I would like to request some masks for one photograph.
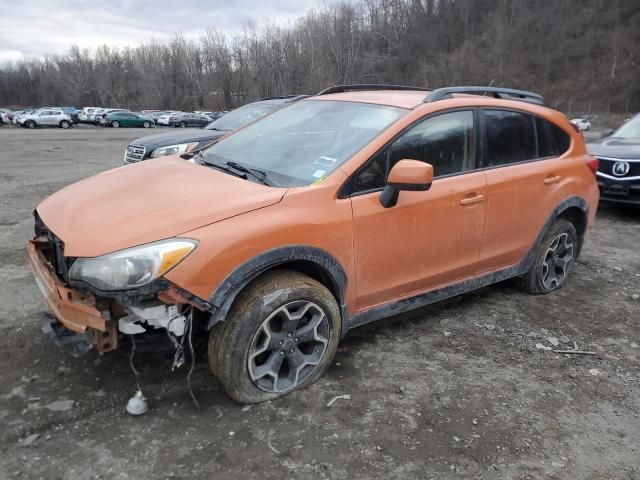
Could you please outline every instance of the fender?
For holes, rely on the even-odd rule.
[[[345,295],[347,283],[347,276],[341,264],[330,254],[318,248],[304,245],[288,245],[264,252],[244,263],[226,277],[211,295],[208,300],[216,309],[209,319],[208,329],[224,320],[230,309],[236,297],[249,283],[260,275],[273,267],[291,262],[300,261],[310,262],[327,274],[338,297],[337,300],[340,308],[342,320],[342,333],[346,333],[346,328],[347,311],[345,303]]]
[[[377,306],[356,314],[348,321],[347,330],[424,306],[488,286],[527,273],[535,262],[536,253],[546,234],[555,220],[562,216],[562,213],[573,207],[578,207],[582,213],[586,227],[588,219],[588,203],[580,197],[568,197],[556,206],[546,220],[530,250],[520,262],[512,266],[478,276],[450,285],[395,302],[390,302],[383,305]],[[585,232],[578,232],[580,245]]]

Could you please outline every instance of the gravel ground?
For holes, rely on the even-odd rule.
[[[171,372],[167,355],[141,352],[136,359],[152,411],[135,419],[124,412],[125,403],[136,387],[124,352],[102,356],[91,353],[78,360],[64,355],[40,333],[43,301],[26,266],[25,244],[32,232],[31,210],[41,199],[73,181],[119,165],[127,142],[146,131],[91,128],[26,130],[0,126],[0,283],[0,478],[91,479],[307,478],[356,479],[640,479],[640,326],[640,212],[602,207],[586,248],[565,288],[548,296],[529,296],[505,283],[353,331],[343,343],[327,375],[311,387],[279,400],[250,407],[239,406],[225,396],[200,355],[192,380],[202,410],[196,410],[186,388],[186,369]],[[563,355],[536,348],[537,343],[550,347],[549,336],[563,347],[595,351],[597,355]],[[351,396],[326,406],[335,395]]]

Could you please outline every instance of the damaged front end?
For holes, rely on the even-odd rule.
[[[164,328],[171,337],[181,337],[189,328],[195,312],[205,313],[213,308],[210,304],[180,289],[161,276],[186,257],[195,246],[194,241],[186,240],[165,241],[94,258],[73,258],[64,256],[64,242],[49,230],[35,212],[35,236],[28,244],[29,264],[38,286],[46,300],[50,314],[43,330],[48,336],[75,356],[82,355],[93,347],[99,352],[108,352],[116,349],[123,335],[136,335]]]

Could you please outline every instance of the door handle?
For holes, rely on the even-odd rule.
[[[545,178],[544,183],[547,185],[558,183],[561,179],[561,177],[559,176],[552,176]]]
[[[478,194],[471,194],[474,196],[468,196],[460,200],[460,205],[468,205],[477,203],[485,201],[484,200],[484,195]]]

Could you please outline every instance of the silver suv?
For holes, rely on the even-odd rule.
[[[23,115],[18,119],[18,123],[22,126],[31,129],[42,126],[57,126],[61,128],[66,129],[73,125],[70,115],[64,113],[62,109],[56,108],[41,108],[30,114]]]

